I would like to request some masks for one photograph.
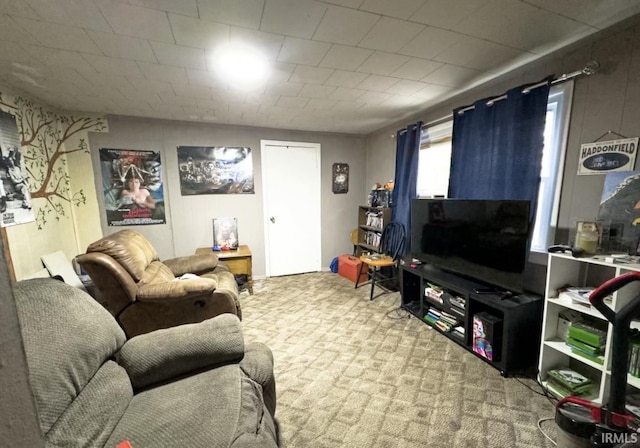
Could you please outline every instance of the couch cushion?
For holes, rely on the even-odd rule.
[[[57,280],[47,278],[21,281],[16,284],[14,290],[16,304],[29,370],[29,374],[43,433],[47,433],[108,359],[114,356],[125,341],[125,335],[108,311],[85,292]]]
[[[203,447],[214,448],[231,446],[248,431],[250,440],[260,440],[259,444],[246,446],[275,447],[275,426],[270,414],[262,406],[261,387],[251,380],[235,365],[228,365],[211,370],[171,383],[147,390],[136,395],[108,441],[107,446],[115,446],[124,440],[129,440],[133,447]],[[245,446],[240,443],[233,446]]]
[[[174,280],[175,278],[172,271],[163,263],[159,261],[154,261],[149,264],[147,268],[141,276],[139,283],[139,285],[158,283],[161,283]]]
[[[144,236],[134,231],[125,229],[105,237],[89,245],[86,252],[102,252],[110,256],[120,263],[134,279],[136,282],[140,281],[144,272],[151,262],[159,260],[159,257],[154,248]]]

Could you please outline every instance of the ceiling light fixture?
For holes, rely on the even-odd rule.
[[[269,66],[266,57],[254,48],[241,43],[229,43],[217,49],[214,56],[214,66],[216,71],[221,78],[232,86],[243,90],[254,88],[267,80],[269,72]]]

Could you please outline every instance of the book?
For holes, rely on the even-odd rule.
[[[561,369],[555,369],[548,371],[548,375],[558,384],[575,394],[582,393],[587,390],[590,390],[593,383],[589,378],[569,368],[565,368]]]
[[[575,339],[571,337],[567,337],[566,344],[571,347],[578,349],[585,353],[596,356],[603,354],[605,346],[601,345],[596,347]]]
[[[567,298],[575,302],[586,304],[590,305],[589,298],[590,294],[596,289],[593,287],[568,287],[560,290],[559,295],[560,298]]]
[[[602,365],[604,364],[604,357],[602,356],[589,354],[581,350],[576,348],[572,348],[572,353],[584,358],[585,358],[595,363]]]
[[[606,338],[606,331],[584,322],[578,322],[572,324],[569,328],[569,332],[568,336],[576,340],[592,346],[601,346],[605,344]]]

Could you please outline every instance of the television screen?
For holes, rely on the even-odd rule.
[[[413,199],[411,206],[411,251],[412,257],[439,268],[450,271],[514,292],[523,292],[524,272],[529,244],[529,201],[511,200],[422,199]]]

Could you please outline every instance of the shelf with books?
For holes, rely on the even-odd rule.
[[[487,286],[471,279],[447,272],[427,264],[405,264],[401,264],[401,301],[402,307],[450,340],[460,345],[500,371],[503,376],[508,376],[510,372],[529,372],[535,368],[537,358],[542,305],[541,297],[526,295],[516,295],[505,298],[498,294],[481,294],[474,292]],[[478,316],[482,316],[484,324],[484,334],[476,334],[476,342],[481,339],[489,351],[492,355],[488,357],[474,351],[474,324]],[[416,315],[415,308],[415,300],[419,301],[420,310]]]
[[[597,402],[605,404],[608,400],[612,350],[613,328],[600,312],[585,302],[584,297],[577,298],[567,293],[568,286],[587,292],[610,279],[632,271],[640,271],[640,265],[633,265],[607,262],[599,258],[574,258],[568,254],[549,254],[548,263],[542,334],[538,366],[540,381],[547,381],[549,370],[569,366],[577,370],[585,369],[593,375],[596,386],[593,393],[597,398]],[[636,283],[632,283],[614,292],[610,298],[604,300],[616,313],[640,294],[640,287]],[[640,379],[630,374],[627,377],[629,386],[640,387]],[[571,315],[571,322],[566,322],[567,315]]]

